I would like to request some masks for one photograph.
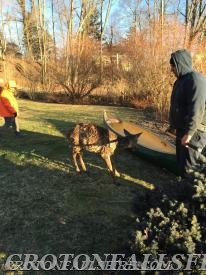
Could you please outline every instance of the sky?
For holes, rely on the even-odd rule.
[[[116,39],[123,37],[127,34],[133,20],[135,7],[137,7],[141,11],[140,16],[144,16],[144,12],[146,8],[145,5],[146,0],[111,0],[112,2],[110,14],[107,24],[106,34],[109,35],[111,31],[111,26],[112,26]],[[18,11],[18,6],[16,0],[0,0],[0,8],[4,16],[4,19],[10,19],[9,23],[2,22],[2,15],[1,18],[1,30],[5,29],[4,30],[8,41],[13,41],[19,44],[20,42],[17,36],[20,36],[22,28],[22,23],[13,21],[15,18],[20,19],[20,14]],[[47,25],[51,33],[51,24],[51,0],[45,0],[45,6],[47,21]],[[105,15],[107,6],[109,0],[104,0],[104,17]],[[59,24],[59,18],[56,13],[56,31]],[[59,2],[64,1],[68,7],[69,0],[58,0]],[[29,6],[29,0],[27,0],[27,9]],[[185,1],[179,1],[179,3],[183,3]],[[168,0],[174,2],[177,0]],[[75,1],[78,3],[78,0]],[[55,2],[56,0],[52,0]]]
[[[16,0],[0,0],[0,9],[2,10],[3,14],[3,18],[4,20],[9,19],[10,23],[2,21],[2,15],[1,18],[1,30],[3,29],[6,33],[7,39],[16,41],[18,36],[17,32],[17,28],[18,28],[18,32],[21,32],[21,24],[19,23],[14,22],[14,18],[20,19],[20,14],[18,11],[18,6],[16,2]],[[107,23],[107,29],[110,29],[110,26],[113,25],[115,30],[116,30],[121,33],[125,32],[128,28],[129,11],[128,6],[130,1],[132,0],[126,0],[127,4],[126,5],[125,1],[119,0],[112,0],[110,15],[109,19]],[[45,0],[46,13],[47,17],[47,22],[49,26],[51,22],[51,1],[49,0]],[[104,6],[105,14],[106,12],[107,4],[108,0],[105,0]],[[65,3],[69,1],[65,0]],[[58,18],[55,20],[58,21]],[[29,5],[27,5],[28,9]]]

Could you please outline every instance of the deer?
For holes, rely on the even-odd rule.
[[[75,125],[71,133],[68,133],[67,136],[68,141],[72,144],[72,159],[77,173],[81,171],[78,164],[77,159],[78,158],[81,165],[82,170],[87,173],[87,169],[83,159],[83,151],[87,151],[95,153],[100,154],[106,165],[113,179],[113,183],[116,184],[115,178],[120,176],[120,173],[116,169],[111,161],[111,157],[114,153],[117,148],[125,149],[128,148],[132,148],[136,146],[138,137],[141,133],[139,134],[132,134],[125,130],[124,129],[125,137],[120,137],[113,132],[107,129],[97,125],[90,123],[80,123]]]

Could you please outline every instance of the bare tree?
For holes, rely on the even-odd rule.
[[[54,11],[54,0],[51,0],[51,8],[52,24],[52,33],[53,39],[54,49],[55,53],[54,51],[55,57],[55,61],[57,60],[56,47],[57,47],[56,42],[55,30],[55,26]]]
[[[186,47],[190,48],[192,44],[193,41],[205,31],[206,23],[206,5],[205,1],[201,0],[186,0],[185,7],[185,13],[182,13],[185,19],[185,33],[184,42]]]
[[[19,6],[21,15],[21,19],[18,19],[22,22],[23,28],[23,34],[24,46],[27,54],[30,58],[34,59],[34,57],[32,53],[32,49],[30,41],[29,27],[31,23],[31,13],[28,12],[26,8],[26,1],[24,0],[17,0],[17,2]],[[32,0],[30,0],[30,5],[32,5]]]
[[[103,16],[103,11],[105,0],[100,0],[100,13],[101,21],[100,38],[100,82],[102,82],[103,65],[102,63],[103,47],[103,39],[104,33],[106,29],[107,24],[109,17],[110,12],[112,3],[112,0],[109,0],[106,7],[106,14],[104,19]]]
[[[71,0],[67,3],[61,0],[58,0],[59,10],[58,8],[59,17],[61,20],[60,24],[64,45],[64,49],[61,53],[61,68],[58,68],[57,73],[58,77],[57,78],[58,82],[63,86],[74,102],[75,99],[79,100],[87,95],[100,84],[101,77],[96,64],[97,59],[99,55],[98,47],[101,49],[102,39],[105,27],[105,23],[102,17],[101,34],[101,42],[95,41],[95,39],[89,36],[90,21],[97,7],[100,3],[99,0],[83,0],[79,1],[79,8],[75,1]],[[106,17],[108,17],[108,13],[107,11]],[[103,1],[100,1],[103,5]],[[102,57],[102,53],[100,49],[101,55]],[[108,1],[111,3],[111,0]]]

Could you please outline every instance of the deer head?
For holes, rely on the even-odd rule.
[[[137,143],[139,136],[143,133],[133,134],[132,134],[125,129],[124,130],[125,137],[121,137],[117,139],[119,140],[118,147],[119,147],[123,149],[130,148],[135,148],[137,144]]]

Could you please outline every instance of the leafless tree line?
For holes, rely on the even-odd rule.
[[[16,60],[16,67],[20,74],[32,84],[33,89],[53,90],[57,87],[64,90],[73,101],[82,99],[95,90],[109,83],[111,89],[119,89],[119,93],[124,97],[134,98],[136,94],[143,94],[151,105],[156,104],[161,111],[165,108],[170,86],[170,77],[166,63],[170,52],[175,49],[184,47],[199,54],[199,60],[204,61],[205,40],[206,8],[206,1],[200,0],[188,0],[184,1],[172,0],[131,0],[125,1],[119,0],[12,0],[6,5],[4,0],[0,0],[1,29],[0,34],[0,55],[2,67],[5,65],[9,43],[17,44],[21,50],[23,62]],[[126,84],[121,87],[121,82]],[[109,63],[104,60],[109,59]]]

